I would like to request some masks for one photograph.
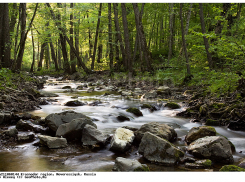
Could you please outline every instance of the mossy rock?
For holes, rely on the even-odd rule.
[[[226,104],[222,103],[218,103],[216,102],[210,105],[210,106],[216,109],[219,109],[226,106]]]
[[[71,86],[65,86],[63,87],[61,88],[63,89],[71,89]]]
[[[166,102],[170,99],[159,99],[156,101],[161,102]]]
[[[126,110],[126,111],[132,113],[137,116],[143,116],[142,112],[138,109],[133,107],[131,107]]]
[[[153,107],[149,104],[144,104],[140,107],[142,108],[146,108],[151,109]]]
[[[245,171],[245,169],[234,165],[226,165],[222,167],[219,171],[225,172],[232,171]]]
[[[150,171],[149,167],[147,165],[143,164],[142,165],[142,166],[135,169],[133,170],[136,172],[144,171],[145,172]]]
[[[165,107],[168,107],[172,109],[176,109],[180,108],[180,105],[174,102],[169,102],[165,104]]]
[[[220,121],[218,120],[207,119],[206,123],[205,124],[205,125],[212,126],[219,126],[220,125]]]
[[[200,115],[206,115],[208,111],[208,108],[206,104],[205,104],[201,106],[200,105],[199,111]]]

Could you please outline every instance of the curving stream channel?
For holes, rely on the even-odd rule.
[[[86,90],[75,90],[76,87],[83,84],[83,83],[71,81],[58,81],[54,78],[49,78],[48,82],[40,92],[44,91],[58,94],[60,96],[51,98],[56,100],[56,102],[52,102],[48,105],[43,105],[40,110],[31,111],[30,113],[44,118],[51,113],[58,113],[67,110],[73,110],[77,112],[80,112],[96,120],[94,122],[99,130],[106,134],[113,134],[116,129],[123,126],[128,126],[138,128],[140,128],[143,124],[154,121],[168,124],[174,127],[178,135],[178,139],[174,144],[181,148],[181,147],[185,147],[184,138],[188,131],[193,127],[200,126],[200,123],[193,123],[188,119],[176,117],[175,114],[185,108],[170,110],[166,108],[162,108],[158,111],[151,112],[147,109],[141,109],[143,116],[136,118],[124,109],[130,106],[138,106],[143,103],[154,103],[157,101],[141,100],[139,99],[127,100],[123,97],[115,92],[110,92],[110,95],[105,96],[104,94],[109,92],[104,90],[95,91],[91,93],[87,93]],[[116,154],[109,150],[109,146],[103,149],[92,151],[81,150],[71,153],[67,152],[59,153],[54,149],[50,150],[43,147],[40,148],[33,146],[36,141],[31,143],[18,145],[16,148],[9,150],[0,150],[0,171],[85,171],[111,171],[113,167],[116,157],[120,156],[132,159],[136,159],[143,163],[148,165],[151,171],[182,171],[182,167],[167,167],[150,163],[147,161],[133,148],[131,154]],[[238,163],[241,158],[245,158],[245,132],[231,131],[224,127],[215,127],[216,131],[222,135],[226,136],[236,147],[236,153],[233,154],[235,163]],[[64,103],[71,100],[77,100],[88,103],[99,100],[103,103],[98,106],[87,106],[89,105],[74,107],[64,106]],[[120,122],[117,121],[116,116],[121,113],[130,117],[130,121]],[[55,157],[67,157],[67,160],[60,162],[54,162],[50,160]],[[70,86],[76,91],[72,92],[64,92],[63,86]],[[219,169],[222,166],[214,166],[214,171]],[[75,96],[79,97],[76,99],[71,99]]]

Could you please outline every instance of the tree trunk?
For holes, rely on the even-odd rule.
[[[54,62],[55,66],[55,70],[58,71],[59,69],[56,55],[55,54],[54,46],[51,40],[50,39],[50,43],[51,55],[52,59]]]
[[[93,45],[92,42],[92,37],[90,27],[88,27],[89,43],[89,58],[92,58],[93,55],[92,54]],[[87,18],[89,18],[89,14],[87,14]],[[89,23],[89,22],[88,21],[88,23]]]
[[[33,60],[31,65],[30,72],[32,73],[34,69],[35,59],[35,46],[34,41],[33,30],[31,30],[32,43],[33,51]]]
[[[189,25],[191,14],[192,7],[193,3],[191,3],[189,9],[187,16],[186,26],[184,31],[184,35],[187,35],[188,33]],[[179,55],[178,60],[182,54],[183,46],[183,42],[181,48],[179,52]]]
[[[71,73],[75,73],[76,71],[76,64],[75,57],[74,53],[70,50],[70,55],[71,69]],[[70,40],[72,45],[74,45],[73,40],[74,39],[73,36],[74,36],[73,34],[74,30],[73,25],[73,13],[71,13],[70,16]],[[70,6],[72,12],[73,7],[73,3],[70,3]]]
[[[169,6],[170,11],[168,12],[170,12],[169,21],[169,28],[170,32],[169,41],[169,46],[168,61],[168,66],[171,58],[172,60],[172,56],[173,40],[173,22],[174,14],[173,9],[174,3],[170,3]]]
[[[42,64],[44,55],[44,51],[47,45],[46,41],[45,43],[42,44],[41,47],[40,57],[38,65],[38,70],[36,71],[41,71],[42,69]]]
[[[97,44],[98,38],[99,29],[100,23],[101,10],[102,8],[102,3],[100,3],[100,5],[98,15],[98,19],[97,23],[96,32],[94,44],[93,57],[92,56],[91,70],[94,70],[94,65],[96,53]]]
[[[9,68],[10,66],[10,53],[11,49],[10,44],[10,38],[9,16],[9,12],[8,3],[0,3],[0,68],[2,67]]]
[[[108,31],[109,41],[109,54],[110,66],[110,70],[114,69],[113,68],[113,51],[112,36],[112,25],[111,10],[111,3],[108,3],[108,21],[109,19],[108,27],[109,33]]]
[[[58,42],[57,47],[58,51],[57,55],[59,68],[61,69],[62,67],[61,55],[60,44],[61,46],[60,39],[58,39]]]
[[[191,75],[189,63],[189,60],[187,52],[186,44],[185,39],[185,35],[183,23],[182,12],[183,3],[180,3],[180,14],[181,26],[182,38],[182,42],[185,55],[186,60],[187,74],[187,75]]]
[[[131,55],[131,53],[130,38],[129,34],[127,18],[126,6],[125,3],[121,3],[122,15],[123,22],[124,34],[125,50],[126,56],[125,54],[126,62],[126,69],[132,74],[133,71],[132,66],[133,65],[132,62],[133,61]]]
[[[144,34],[143,27],[141,20],[141,18],[137,3],[132,3],[133,5],[135,16],[136,27],[137,31],[139,34],[139,39],[143,53],[144,53],[144,57],[147,65],[147,71],[153,71],[151,64],[152,60],[151,59],[150,53],[147,47],[146,39]]]
[[[154,18],[154,19],[151,32],[149,36],[148,48],[150,49],[151,42],[152,36],[153,38],[153,33],[156,19],[156,12]]]
[[[75,47],[78,53],[80,53],[81,54],[81,57],[82,57],[82,51],[81,49],[81,53],[80,52],[79,47],[79,32],[80,18],[78,18],[78,22],[75,26],[74,32],[75,38]],[[79,61],[77,59],[77,63],[78,67],[81,67],[81,65]],[[75,18],[76,20],[76,17]]]
[[[98,47],[97,64],[98,63],[102,63],[99,61],[103,58],[102,57],[103,46],[101,42],[102,42],[101,39],[102,30],[100,28],[99,32]]]
[[[114,13],[114,20],[116,28],[118,38],[119,42],[122,55],[122,63],[123,61],[124,68],[126,68],[126,64],[125,51],[123,44],[122,37],[121,38],[121,34],[118,18],[118,12],[117,8],[118,4],[117,3],[113,3]]]
[[[208,61],[210,69],[211,68],[213,68],[212,56],[211,55],[209,52],[209,47],[208,38],[207,40],[206,36],[203,35],[204,43],[206,51]],[[202,3],[199,3],[200,14],[200,18],[201,24],[202,34],[205,34],[206,33],[205,28],[204,17],[203,12],[203,8]]]

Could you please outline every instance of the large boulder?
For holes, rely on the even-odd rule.
[[[187,150],[195,156],[200,158],[209,159],[213,161],[221,163],[225,163],[229,164],[234,162],[234,160],[232,154],[231,146],[228,140],[225,138],[221,136],[206,136],[208,137],[200,138],[196,140],[190,144]]]
[[[184,156],[184,152],[179,149],[172,144],[168,141],[153,134],[149,132],[146,132],[143,137],[139,146],[139,150],[138,148],[139,153],[143,155],[146,159],[152,162],[156,162],[161,164],[169,166],[174,165],[179,161],[180,157],[182,157]]]
[[[118,152],[124,152],[128,150],[130,148],[133,141],[135,137],[133,131],[123,128],[118,128],[115,132],[115,134],[114,134],[110,144],[111,144],[110,149],[110,150]]]
[[[81,113],[77,113],[73,111],[64,111],[66,112],[58,113],[54,113],[49,115],[45,118],[45,122],[52,131],[56,132],[58,128],[61,124],[69,123],[70,122],[74,119],[83,118],[88,118],[88,117]]]
[[[93,123],[91,119],[85,118],[77,118],[79,119],[74,119],[70,122],[69,123],[61,124],[58,128],[56,132],[56,136],[58,137],[62,137],[61,136],[70,140],[77,139],[79,139],[79,141],[82,137],[83,130],[86,124],[94,126],[96,129],[97,127],[97,125]]]
[[[159,137],[167,140],[171,142],[177,139],[177,134],[175,130],[170,126],[169,126],[166,124],[155,122],[151,122],[146,124],[145,124],[141,126],[141,128],[137,131],[136,131],[135,135],[136,135],[135,139],[137,143],[141,143],[140,142],[142,138],[146,132],[149,132]]]
[[[87,145],[92,146],[96,145],[103,146],[105,145],[107,138],[101,131],[97,130],[94,126],[88,124],[87,123],[83,129],[82,135],[82,139],[83,145]]]
[[[186,142],[189,143],[190,143],[200,138],[202,138],[208,136],[216,136],[216,132],[215,128],[214,128],[210,126],[201,126],[199,127],[193,127],[188,133],[185,138]]]
[[[64,138],[53,137],[42,135],[38,135],[38,137],[40,140],[40,144],[46,146],[51,149],[54,149],[67,147],[67,140]]]
[[[124,157],[117,157],[115,161],[115,163],[112,170],[115,171],[128,171],[126,172],[133,171],[149,171],[149,169],[147,165],[143,164],[142,164],[136,160],[123,158]]]

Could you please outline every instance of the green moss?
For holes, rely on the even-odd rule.
[[[225,172],[230,171],[245,171],[245,169],[234,165],[226,165],[222,167],[219,171]]]
[[[159,99],[156,101],[160,102],[165,101],[165,102],[169,100],[170,99]]]
[[[220,124],[221,123],[217,120],[207,119],[206,123],[204,124],[211,126],[219,126]]]
[[[139,116],[143,116],[142,112],[138,109],[133,107],[129,108],[125,111],[128,112],[135,114],[133,115]]]
[[[151,109],[152,107],[152,106],[148,104],[144,104],[140,107],[142,108],[146,108]]]
[[[167,102],[169,103],[165,104],[165,107],[168,107],[172,109],[176,109],[180,108],[180,105],[176,104],[178,103],[172,102]]]
[[[205,126],[206,128],[216,133],[216,131],[214,127],[210,126]]]
[[[148,166],[143,164],[142,167],[139,167],[133,170],[136,172],[141,171],[150,171],[149,167]]]
[[[224,103],[214,103],[210,106],[216,109],[219,109],[226,106]]]
[[[211,167],[212,163],[212,161],[208,159],[206,160],[204,160],[206,161],[202,163],[205,168],[207,168]]]

